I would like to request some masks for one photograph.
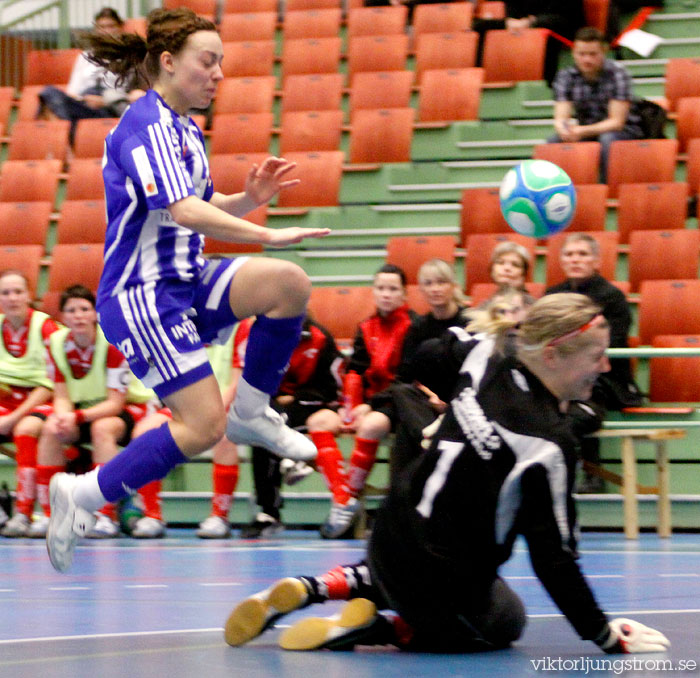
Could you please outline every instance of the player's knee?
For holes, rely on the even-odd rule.
[[[308,276],[302,268],[297,265],[290,262],[281,262],[283,266],[281,271],[279,288],[280,298],[290,305],[298,306],[301,312],[304,308],[310,296],[311,290],[311,282]]]

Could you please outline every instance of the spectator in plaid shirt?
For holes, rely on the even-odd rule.
[[[604,36],[598,29],[586,27],[577,31],[572,51],[575,66],[560,69],[553,84],[555,98],[554,123],[556,134],[548,142],[573,142],[585,140],[598,140],[601,144],[601,181],[605,182],[607,177],[607,165],[610,146],[613,141],[643,138],[639,117],[630,106],[634,100],[631,87],[631,77],[623,65],[606,58],[607,43]]]

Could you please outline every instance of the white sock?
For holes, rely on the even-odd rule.
[[[235,400],[232,406],[239,417],[243,419],[249,419],[261,414],[269,404],[270,396],[266,393],[249,384],[246,380],[240,378],[237,385]]]
[[[80,476],[74,490],[74,499],[75,503],[90,512],[98,511],[107,501],[100,489],[97,478],[99,469],[95,469],[81,476]]]

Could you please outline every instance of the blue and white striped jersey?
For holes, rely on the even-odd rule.
[[[202,132],[191,118],[180,116],[152,89],[145,95],[130,106],[106,139],[103,164],[107,217],[104,268],[98,291],[98,304],[128,287],[142,283],[167,279],[186,281],[193,280],[204,263],[201,255],[203,235],[175,223],[168,210],[168,206],[192,194],[208,201],[213,192]]]

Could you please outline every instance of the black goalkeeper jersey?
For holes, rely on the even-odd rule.
[[[462,334],[439,360],[464,358],[449,408],[429,450],[402,470],[375,522],[368,557],[375,579],[393,607],[412,625],[437,624],[446,612],[468,616],[478,615],[499,566],[510,557],[515,537],[521,533],[526,538],[534,571],[561,610],[584,639],[595,639],[606,632],[607,623],[575,561],[576,522],[572,491],[577,455],[577,442],[567,417],[560,412],[558,401],[531,372],[514,358],[494,355],[492,338]],[[416,575],[430,584],[422,591],[416,589]]]

